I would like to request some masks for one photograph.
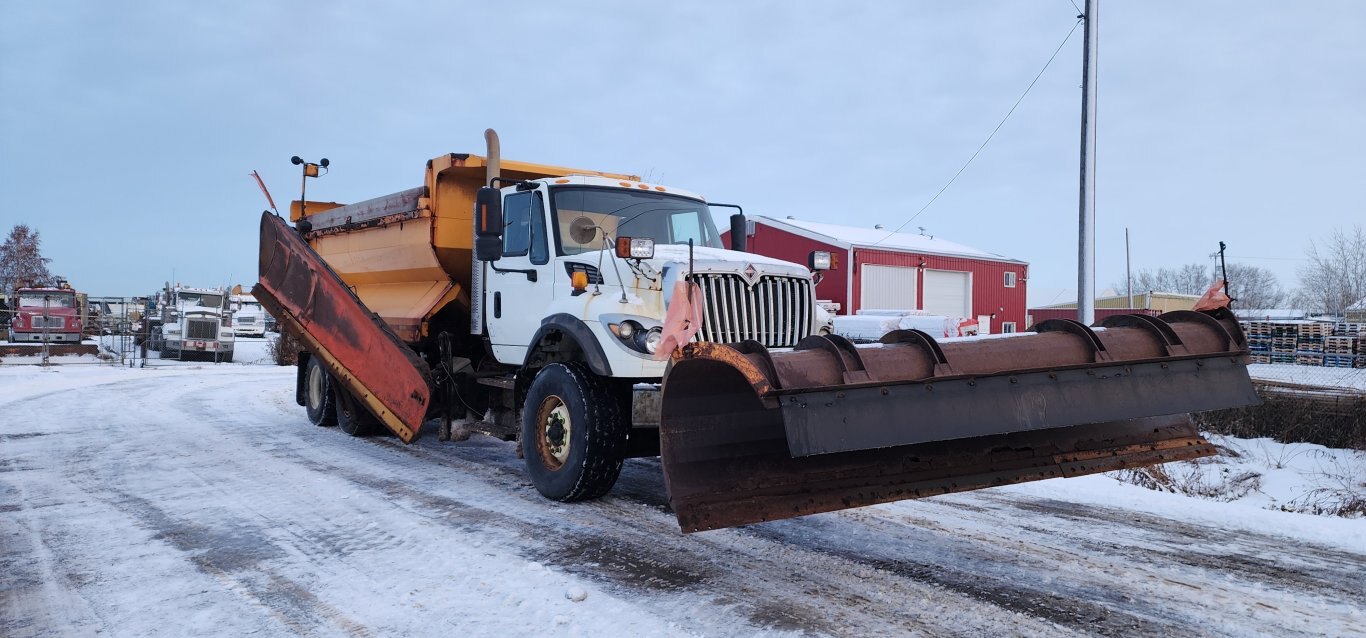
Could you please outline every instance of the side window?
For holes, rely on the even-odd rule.
[[[533,264],[548,264],[548,249],[545,233],[545,215],[541,195],[537,192],[525,192],[508,195],[504,201],[504,220],[503,257],[528,256]]]
[[[532,198],[530,232],[531,236],[530,259],[531,264],[542,265],[548,263],[549,259],[548,243],[546,233],[545,212],[542,197],[539,192],[534,192]]]
[[[522,256],[528,255],[530,244],[530,211],[532,199],[532,192],[511,194],[505,198],[503,209],[504,216],[503,257]]]
[[[1002,333],[1016,333],[1016,322],[1003,322],[1002,327]]]
[[[1016,273],[1012,271],[1006,271],[1004,274],[1004,287],[1011,288],[1015,287],[1017,278]]]

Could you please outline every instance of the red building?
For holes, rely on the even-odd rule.
[[[890,309],[921,310],[930,314],[975,318],[985,327],[989,320],[991,334],[1025,330],[1027,263],[930,236],[805,221],[751,216],[747,249],[754,253],[804,264],[812,250],[830,251],[833,264],[816,288],[817,299],[839,303],[839,314],[855,314],[862,309]],[[729,242],[728,231],[722,237]]]

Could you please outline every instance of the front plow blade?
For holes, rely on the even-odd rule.
[[[1044,321],[1031,336],[938,343],[918,330],[893,332],[877,347],[856,347],[839,337],[811,337],[791,351],[770,351],[753,342],[732,346],[692,343],[677,354],[663,384],[660,454],[673,505],[683,531],[698,531],[873,504],[1049,478],[1081,475],[1211,455],[1213,451],[1192,426],[1188,412],[1255,404],[1257,400],[1246,371],[1246,342],[1231,313],[1215,313],[1176,312],[1159,318],[1132,316],[1110,318],[1099,331],[1071,321]]]
[[[430,395],[428,366],[398,338],[382,319],[370,312],[306,242],[280,218],[267,212],[262,214],[258,282],[251,293],[290,331],[301,339],[313,355],[319,357],[336,380],[362,402],[371,413],[405,442],[415,441],[425,416]]]

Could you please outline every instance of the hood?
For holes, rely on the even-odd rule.
[[[679,274],[687,271],[689,260],[689,248],[685,245],[670,244],[655,246],[655,255],[652,259],[642,260],[642,270],[654,275],[652,284],[648,278],[640,278],[628,266],[625,260],[617,259],[611,252],[593,251],[557,258],[563,262],[588,265],[592,271],[596,271],[601,257],[601,276],[604,285],[618,285],[616,269],[619,269],[629,288],[667,290]],[[809,278],[811,273],[805,266],[761,255],[708,247],[693,247],[693,270],[698,273],[743,273],[749,265],[761,273],[783,276]],[[617,260],[614,269],[612,260]]]

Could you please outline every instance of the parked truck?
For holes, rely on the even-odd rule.
[[[230,296],[233,332],[235,336],[263,337],[267,329],[267,315],[259,301],[249,294],[241,294],[235,293]]]
[[[81,341],[83,326],[83,314],[81,298],[68,282],[61,280],[54,286],[27,286],[16,289],[10,299],[11,317],[8,330],[9,341],[15,343],[77,343]]]
[[[920,330],[898,330],[863,348],[819,330],[810,267],[821,268],[829,257],[814,253],[806,266],[743,252],[743,244],[722,247],[707,201],[695,193],[625,175],[500,160],[496,134],[489,130],[487,155],[449,154],[428,161],[422,186],[350,205],[296,200],[286,221],[268,211],[261,218],[260,277],[253,293],[302,344],[294,393],[311,421],[361,436],[385,427],[409,443],[432,418],[443,440],[475,431],[518,442],[531,482],[543,496],[564,502],[591,499],[609,492],[626,458],[659,455],[678,524],[688,532],[1059,476],[1072,476],[1210,455],[1214,449],[1196,432],[1187,413],[1256,402],[1246,370],[1246,340],[1227,310],[1114,319],[1098,330],[1071,320],[1040,324],[1036,333],[1005,339],[940,343]]]
[[[178,283],[173,286],[168,282],[158,296],[159,313],[152,326],[151,348],[159,351],[160,358],[230,362],[234,359],[235,338],[232,326],[232,313],[225,290],[221,288],[184,286]]]

